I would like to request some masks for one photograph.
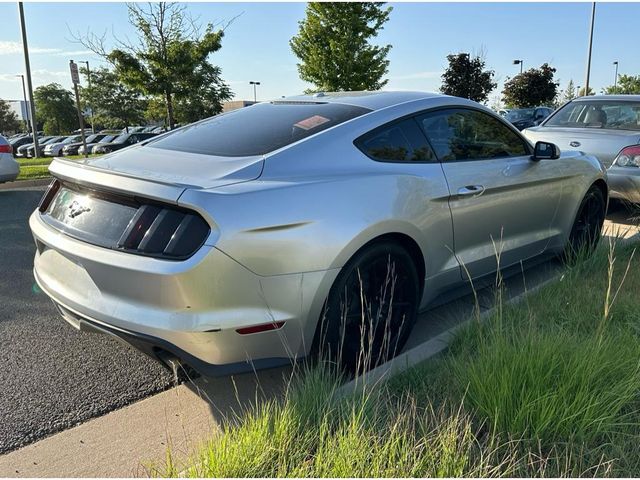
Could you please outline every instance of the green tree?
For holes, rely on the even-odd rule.
[[[79,127],[76,107],[71,92],[65,89],[60,85],[56,83],[49,83],[51,84],[41,86],[35,89],[34,94],[37,124],[42,125],[46,134],[59,135],[71,132]]]
[[[172,129],[175,123],[174,105],[176,101],[190,102],[194,93],[205,88],[206,102],[215,110],[221,108],[221,103],[231,97],[230,89],[221,79],[221,69],[209,62],[208,56],[221,48],[224,29],[215,30],[213,24],[208,24],[203,34],[198,24],[186,14],[186,6],[177,3],[162,2],[155,4],[128,4],[129,21],[138,32],[138,44],[132,44],[119,41],[117,48],[109,52],[104,48],[104,37],[91,36],[78,39],[85,46],[108,60],[114,67],[119,79],[128,86],[150,96],[163,98],[168,126]]]
[[[490,70],[485,70],[485,62],[481,55],[477,55],[473,56],[468,53],[457,53],[459,54],[448,55],[447,60],[449,64],[442,76],[442,85],[439,90],[446,95],[455,96],[470,99],[477,102],[485,102],[489,94],[497,85],[493,80],[494,71]]]
[[[577,96],[579,97],[586,96],[585,91],[585,87],[583,87],[579,89]],[[595,91],[590,87],[589,86],[588,95],[595,95]]]
[[[575,85],[572,79],[571,78],[566,88],[563,93],[562,98],[562,103],[565,103],[570,101],[577,97],[577,95]]]
[[[608,94],[640,94],[640,75],[636,76],[628,75],[619,75],[617,85],[615,86],[611,85],[603,89],[603,93]]]
[[[147,102],[142,96],[140,91],[130,87],[119,81],[117,74],[104,66],[90,71],[91,87],[81,87],[81,96],[86,107],[92,107],[94,124],[107,128],[123,128],[131,125],[135,125],[143,122]],[[80,72],[86,76],[88,71],[81,67]]]
[[[0,100],[0,132],[14,132],[20,129],[21,123],[18,118],[15,112],[11,109],[9,103],[1,99]]]
[[[528,70],[506,81],[503,89],[503,95],[506,103],[509,107],[518,108],[524,108],[552,104],[557,94],[557,90],[559,83],[554,81],[554,75],[557,70],[546,63],[537,69],[533,68]]]
[[[389,81],[383,78],[388,72],[389,61],[387,57],[392,45],[381,46],[371,45],[371,40],[376,37],[388,19],[392,8],[384,6],[382,2],[347,3],[335,2],[309,2],[306,8],[306,16],[299,24],[299,31],[290,41],[291,50],[301,60],[297,65],[301,79],[314,85],[314,91],[346,91],[379,90]]]

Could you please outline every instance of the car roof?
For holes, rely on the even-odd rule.
[[[635,95],[627,94],[625,95],[596,95],[579,97],[573,100],[576,101],[586,101],[584,100],[593,101],[640,101],[640,95]]]
[[[433,93],[413,91],[352,91],[350,92],[320,92],[318,93],[285,97],[273,100],[273,103],[292,103],[296,102],[305,103],[335,103],[344,104],[366,108],[372,110],[377,110],[391,106],[411,101],[434,97],[442,97],[443,95]]]

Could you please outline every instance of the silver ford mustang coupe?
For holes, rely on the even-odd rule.
[[[33,269],[37,283],[52,299],[64,319],[78,329],[112,334],[160,360],[178,360],[209,376],[279,365],[320,352],[340,352],[340,361],[348,368],[364,350],[378,359],[402,349],[419,311],[455,287],[537,255],[596,245],[607,208],[606,171],[596,158],[574,152],[561,154],[555,145],[539,141],[534,148],[517,130],[487,108],[466,99],[416,92],[349,92],[297,96],[251,106],[201,121],[108,155],[79,162],[55,159],[49,169],[55,179],[29,220],[37,248]]]

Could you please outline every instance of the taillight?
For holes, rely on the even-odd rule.
[[[0,144],[0,153],[12,153],[13,151],[12,146],[9,144]]]
[[[118,242],[118,248],[126,251],[165,258],[181,259],[189,257],[204,244],[210,232],[210,226],[195,212],[191,212],[154,205],[141,205]]]
[[[623,148],[617,156],[615,160],[615,164],[622,167],[640,167],[640,145],[634,145]]]

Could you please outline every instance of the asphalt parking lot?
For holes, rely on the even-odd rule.
[[[44,188],[31,188],[19,190],[0,190],[0,365],[4,367],[0,371],[0,454],[11,451],[54,433],[84,422],[169,388],[173,385],[173,378],[163,367],[139,353],[106,336],[77,332],[60,319],[48,298],[35,286],[32,274],[32,261],[35,248],[28,227],[28,217],[39,201]],[[409,343],[410,348],[445,330],[473,311],[473,303],[463,298],[423,314]],[[227,379],[209,381],[201,379],[189,387],[220,403],[221,390],[232,390]],[[543,277],[559,266],[551,262],[545,262],[527,270],[527,282],[533,285],[535,276]],[[615,205],[609,219],[623,226],[629,217],[629,212]],[[255,395],[254,379],[249,376],[233,388],[246,382],[247,398]],[[521,279],[511,280],[511,290],[525,290],[523,274]],[[489,308],[491,301],[489,291],[479,297],[483,308]],[[277,383],[277,371],[263,375],[269,385]],[[226,399],[222,404],[235,403]]]
[[[81,334],[60,319],[48,298],[35,287],[32,272],[34,245],[28,226],[28,217],[37,205],[43,188],[26,190],[0,190],[0,366],[0,453],[6,452],[168,388],[172,385],[172,377],[163,367],[139,353],[106,336]]]

